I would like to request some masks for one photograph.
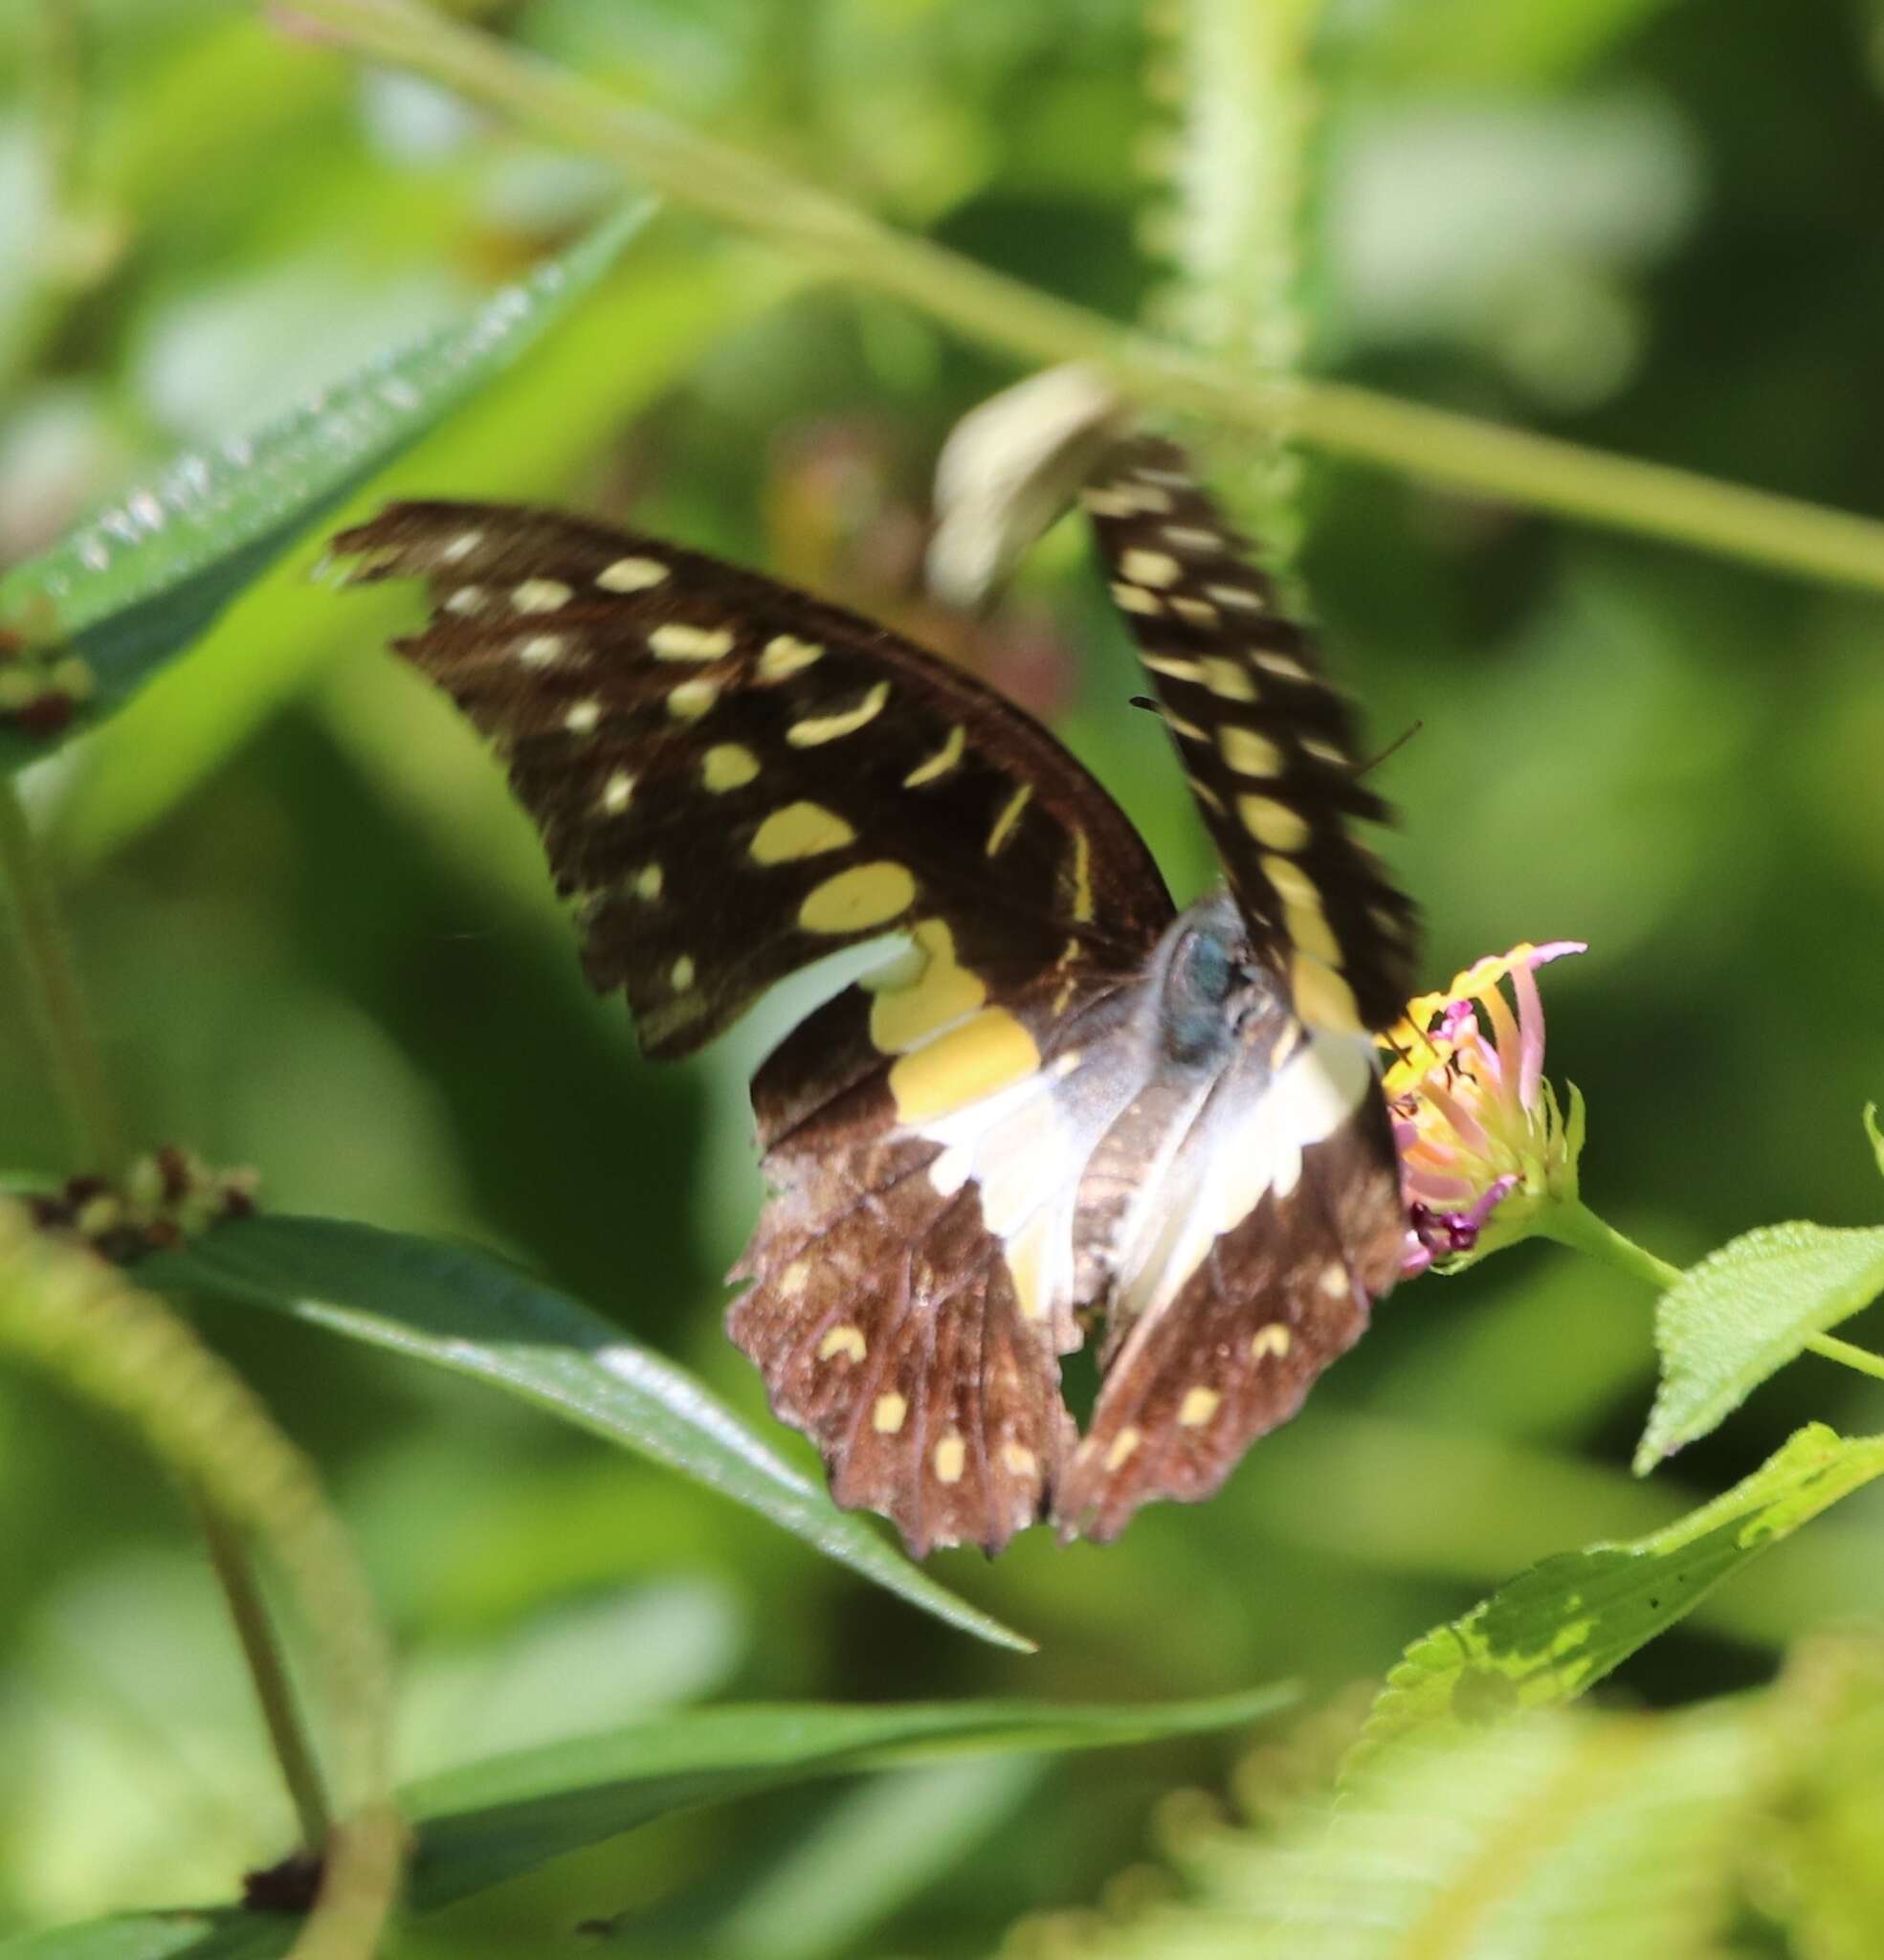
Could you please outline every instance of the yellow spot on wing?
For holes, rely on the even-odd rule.
[[[1022,1444],[1010,1441],[1003,1445],[1001,1452],[1002,1461],[1010,1474],[1018,1478],[1031,1478],[1038,1471],[1038,1459],[1033,1451]]]
[[[886,973],[866,975],[861,984],[874,993],[870,1018],[871,1040],[879,1053],[902,1054],[983,1006],[987,991],[979,976],[957,962],[952,930],[943,920],[933,919],[920,922],[913,930],[915,964],[913,973],[899,962]]]
[[[964,1107],[1031,1075],[1039,1067],[1040,1053],[1030,1032],[1013,1014],[1002,1008],[991,1007],[898,1060],[890,1070],[889,1082],[901,1122],[916,1126]]]
[[[486,604],[486,596],[481,589],[474,585],[460,588],[450,594],[443,603],[445,611],[455,614],[464,615],[479,611]]]
[[[867,1357],[868,1346],[861,1328],[853,1325],[846,1324],[831,1327],[819,1343],[816,1352],[818,1361],[827,1362],[841,1354],[854,1363],[860,1363]]]
[[[1133,547],[1124,551],[1120,563],[1120,569],[1124,578],[1137,585],[1163,589],[1176,584],[1183,575],[1180,562],[1168,554]]]
[[[1112,597],[1122,612],[1146,616],[1159,614],[1163,610],[1163,601],[1141,587],[1118,580],[1111,585]]]
[[[1258,649],[1252,656],[1257,665],[1272,674],[1297,681],[1311,682],[1316,678],[1308,668],[1293,657],[1283,653]]]
[[[1183,1399],[1178,1417],[1181,1426],[1188,1428],[1201,1428],[1208,1423],[1220,1406],[1221,1398],[1219,1392],[1207,1387],[1197,1386],[1187,1391]]]
[[[650,862],[637,872],[632,881],[632,887],[637,896],[649,902],[660,897],[664,881],[663,871],[659,862]]]
[[[593,732],[600,723],[602,711],[599,701],[590,699],[574,703],[564,716],[564,724],[568,733],[584,735]]]
[[[648,635],[649,648],[659,659],[707,661],[719,658],[730,652],[734,644],[734,635],[726,629],[708,629],[681,622],[668,622],[654,628]]]
[[[1353,1293],[1353,1282],[1347,1268],[1341,1260],[1334,1259],[1324,1267],[1318,1283],[1323,1295],[1333,1300],[1348,1299]]]
[[[805,641],[788,635],[779,635],[770,639],[760,656],[756,669],[757,679],[763,682],[772,682],[786,679],[808,668],[821,658],[826,649],[821,645]]]
[[[691,957],[683,955],[675,961],[670,972],[671,985],[676,992],[685,992],[693,986],[696,976],[696,965]]]
[[[1191,596],[1179,594],[1172,596],[1170,603],[1174,612],[1183,619],[1192,625],[1207,629],[1216,628],[1220,620],[1218,610],[1208,602]]]
[[[986,846],[986,855],[990,858],[997,856],[1008,840],[1031,796],[1031,785],[1023,784],[1004,807],[991,829]]]
[[[1358,1033],[1362,1031],[1360,1012],[1353,991],[1341,975],[1305,953],[1297,953],[1291,963],[1290,979],[1294,1009],[1302,1020],[1316,1027],[1339,1033]]]
[[[964,751],[966,728],[959,724],[952,727],[941,749],[934,755],[910,771],[903,780],[904,788],[918,788],[946,773],[958,764]]]
[[[1206,679],[1206,665],[1189,658],[1144,653],[1141,657],[1143,665],[1155,673],[1192,683],[1202,683]]]
[[[1247,612],[1262,612],[1267,610],[1265,601],[1258,593],[1246,588],[1219,584],[1206,585],[1205,591],[1209,599],[1225,607]]]
[[[808,718],[792,724],[787,731],[787,742],[798,747],[815,746],[850,734],[862,727],[879,713],[889,699],[890,682],[878,681],[854,707],[824,716]]]
[[[1271,855],[1263,855],[1258,859],[1260,867],[1285,903],[1320,904],[1319,889],[1305,871],[1291,859]]]
[[[840,815],[817,803],[800,800],[774,812],[758,827],[748,853],[757,863],[768,865],[806,858],[847,846],[855,840],[855,830]]]
[[[602,793],[601,804],[605,813],[611,815],[619,814],[629,807],[634,787],[634,776],[624,770],[616,770],[609,777]]]
[[[954,1484],[962,1479],[965,1467],[966,1448],[964,1438],[956,1435],[949,1435],[938,1442],[933,1453],[934,1467],[938,1480],[944,1484]]]
[[[1278,852],[1299,850],[1308,840],[1310,830],[1307,820],[1292,808],[1272,798],[1246,794],[1237,799],[1238,813],[1246,829],[1266,849]]]
[[[523,665],[542,666],[549,664],[559,657],[564,649],[565,642],[561,635],[537,635],[522,642],[518,648],[517,657]]]
[[[720,792],[745,786],[760,774],[760,764],[749,748],[738,744],[719,744],[709,748],[702,759],[701,770],[703,785],[711,791]]]
[[[1287,1325],[1276,1321],[1257,1330],[1251,1343],[1251,1358],[1258,1362],[1269,1356],[1282,1357],[1288,1355],[1293,1346],[1293,1332]]]
[[[1328,966],[1339,967],[1344,965],[1341,947],[1319,903],[1302,903],[1284,900],[1284,928],[1291,942],[1301,951]]]
[[[809,1277],[810,1265],[809,1259],[799,1258],[793,1260],[783,1269],[778,1280],[778,1290],[787,1297],[794,1298],[803,1294]]]
[[[1091,837],[1083,827],[1075,827],[1073,840],[1073,866],[1072,871],[1073,892],[1072,916],[1076,923],[1091,923],[1095,916],[1095,902],[1091,877]]]
[[[896,1435],[901,1431],[907,1413],[907,1400],[898,1393],[891,1392],[878,1397],[873,1407],[872,1419],[873,1427],[877,1434]]]
[[[567,603],[572,596],[571,588],[560,581],[549,579],[534,579],[521,582],[511,590],[511,604],[519,612],[535,613],[555,611]]]
[[[1245,666],[1236,660],[1221,656],[1205,657],[1203,665],[1208,685],[1221,699],[1253,702],[1259,696],[1256,684]]]
[[[679,683],[670,690],[667,700],[668,712],[677,719],[692,721],[700,719],[718,701],[720,688],[714,680],[703,679],[696,679]]]
[[[1129,1426],[1119,1432],[1107,1452],[1104,1461],[1107,1471],[1115,1471],[1122,1467],[1136,1451],[1141,1439],[1140,1431],[1135,1427]]]
[[[1265,778],[1280,775],[1284,760],[1282,749],[1273,740],[1249,729],[1231,724],[1219,726],[1217,742],[1227,763],[1236,773],[1256,778]]]
[[[595,582],[600,589],[618,593],[629,593],[649,589],[663,582],[668,576],[667,568],[657,561],[647,556],[632,555],[613,562],[596,575]]]
[[[801,904],[797,922],[803,930],[820,934],[841,934],[885,924],[904,911],[916,897],[916,880],[906,868],[892,860],[876,860],[841,871],[813,888]]]

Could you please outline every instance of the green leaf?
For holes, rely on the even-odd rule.
[[[570,1852],[622,1834],[673,1811],[822,1777],[953,1757],[1058,1752],[1146,1742],[1250,1725],[1294,1704],[1298,1690],[1285,1683],[1212,1700],[1135,1705],[975,1702],[853,1707],[813,1704],[731,1706],[662,1716],[609,1733],[499,1757],[427,1780],[401,1793],[398,1805],[418,1832],[410,1903],[419,1911],[435,1909]],[[299,1924],[290,1917],[220,1909],[124,1917],[77,1926],[0,1946],[0,1960],[271,1960],[287,1950]]]
[[[150,1258],[139,1267],[139,1281],[160,1290],[204,1294],[272,1308],[384,1348],[483,1379],[567,1420],[653,1459],[754,1509],[829,1556],[962,1630],[1016,1651],[1032,1652],[1031,1643],[931,1580],[895,1549],[862,1517],[838,1510],[823,1488],[783,1462],[698,1381],[587,1307],[485,1253],[352,1223],[312,1218],[263,1216],[223,1225],[183,1250]]]
[[[1512,1581],[1462,1617],[1430,1632],[1407,1649],[1371,1710],[1355,1760],[1363,1762],[1390,1740],[1411,1729],[1481,1726],[1512,1713],[1567,1701],[1594,1684],[1642,1645],[1685,1616],[1716,1585],[1829,1505],[1884,1471],[1884,1437],[1845,1439],[1822,1424],[1801,1429],[1764,1464],[1715,1501],[1646,1538],[1550,1557]]]
[[[517,359],[591,290],[645,224],[654,206],[645,200],[598,227],[563,256],[493,297],[461,325],[435,332],[214,457],[187,456],[151,490],[142,492],[0,579],[0,618],[37,630],[40,619],[90,667],[99,692],[65,732],[78,733],[113,713],[166,664],[201,636],[221,612],[306,529]],[[16,768],[48,753],[56,744],[0,727],[0,768]]]
[[[451,495],[554,501],[609,431],[643,410],[710,344],[774,305],[796,286],[798,275],[782,260],[729,247],[702,254],[650,227],[634,243],[631,276],[609,279],[507,372],[351,500],[364,518],[378,498]],[[321,551],[322,524],[233,605],[184,662],[173,663],[71,757],[71,775],[51,800],[52,848],[73,869],[97,864],[158,823],[348,646],[363,647],[390,638],[410,613],[410,599],[399,593],[334,595],[310,590],[305,574]]]
[[[665,1716],[613,1733],[518,1753],[432,1778],[403,1793],[402,1807],[418,1830],[411,1886],[419,1909],[437,1907],[567,1852],[619,1834],[673,1810],[749,1793],[803,1779],[965,1753],[1053,1752],[1147,1741],[1251,1724],[1293,1703],[1297,1690],[1286,1684],[1217,1700],[1136,1706],[1028,1704],[997,1702],[846,1707],[814,1704],[724,1707]]]
[[[1884,1174],[1884,1131],[1880,1131],[1878,1121],[1877,1104],[1872,1103],[1866,1105],[1863,1115],[1864,1125],[1877,1161],[1880,1174]]]
[[[1662,1369],[1660,1387],[1632,1467],[1641,1475],[1677,1449],[1713,1430],[1763,1380],[1797,1357],[1810,1335],[1824,1332],[1864,1307],[1884,1289],[1884,1229],[1828,1228],[1806,1222],[1759,1228],[1726,1244],[1689,1270],[1658,1302],[1655,1334]]]
[[[0,1960],[277,1960],[287,1953],[302,1927],[300,1920],[287,1914],[259,1914],[230,1906],[211,1910],[191,1909],[117,1916],[0,1941]]]

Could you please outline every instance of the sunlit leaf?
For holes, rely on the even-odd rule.
[[[275,1309],[380,1348],[485,1380],[586,1429],[667,1465],[761,1513],[831,1557],[941,1618],[997,1644],[1031,1652],[1031,1643],[925,1576],[861,1517],[838,1510],[823,1488],[782,1461],[698,1380],[587,1307],[485,1253],[339,1220],[265,1216],[227,1224],[185,1249],[140,1265],[140,1280],[161,1290],[202,1293]]]
[[[1361,1761],[1404,1732],[1426,1727],[1478,1726],[1516,1712],[1567,1701],[1594,1684],[1642,1645],[1685,1616],[1715,1586],[1823,1510],[1884,1471],[1884,1437],[1843,1439],[1823,1424],[1802,1428],[1762,1466],[1713,1502],[1646,1538],[1548,1557],[1461,1617],[1430,1632],[1407,1649],[1375,1704],[1357,1753]]]
[[[54,635],[87,663],[98,693],[66,732],[80,732],[121,706],[166,663],[189,647],[228,605],[306,529],[519,357],[592,288],[646,222],[653,206],[643,202],[599,227],[566,254],[492,298],[462,325],[433,334],[334,388],[264,430],[213,455],[185,457],[160,480],[0,579],[0,619]],[[17,768],[47,753],[51,743],[0,728],[0,767]]]
[[[430,1779],[405,1793],[402,1805],[418,1831],[411,1896],[421,1909],[441,1905],[565,1853],[629,1830],[665,1812],[776,1787],[792,1781],[954,1754],[1051,1752],[1111,1746],[1247,1725],[1291,1704],[1296,1690],[1285,1685],[1210,1701],[1142,1705],[1056,1705],[996,1702],[851,1707],[810,1704],[715,1708],[671,1715],[610,1734],[516,1754]]]
[[[1800,1354],[1808,1336],[1826,1331],[1863,1308],[1884,1289],[1884,1229],[1829,1228],[1800,1222],[1759,1228],[1727,1243],[1687,1272],[1657,1303],[1655,1334],[1663,1374],[1651,1416],[1633,1462],[1638,1474],[1716,1427],[1759,1385]]]
[[[1866,1104],[1863,1116],[1864,1125],[1880,1170],[1880,1174],[1884,1174],[1884,1130],[1880,1130],[1876,1103]]]

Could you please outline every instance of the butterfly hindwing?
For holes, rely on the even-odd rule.
[[[1263,956],[1287,987],[1303,1020],[1333,1029],[1384,1029],[1396,1019],[1410,990],[1415,914],[1376,858],[1352,834],[1355,820],[1385,818],[1383,802],[1358,780],[1352,716],[1326,678],[1312,635],[1285,612],[1275,584],[1258,566],[1252,549],[1196,481],[1182,449],[1164,438],[1139,434],[1113,446],[1083,495],[1117,603],[1140,649],[1221,862]]]

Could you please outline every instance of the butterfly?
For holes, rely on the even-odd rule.
[[[1049,732],[984,685],[863,617],[676,545],[532,507],[403,501],[334,540],[354,582],[422,578],[431,617],[395,649],[440,686],[497,747],[577,917],[588,980],[625,996],[648,1056],[681,1058],[713,1039],[778,980],[838,949],[893,935],[899,949],[805,1018],[756,1071],[751,1095],[769,1193],[740,1265],[728,1331],[763,1372],[774,1413],[817,1442],[837,1502],[892,1518],[912,1552],[969,1541],[992,1552],[1043,1517],[1067,1536],[1110,1540],[1147,1500],[1206,1498],[1359,1336],[1398,1273],[1406,1218],[1370,1033],[1394,1022],[1410,989],[1415,914],[1353,826],[1387,813],[1358,774],[1349,709],[1324,678],[1313,639],[1168,439],[1127,433],[1107,446],[1081,494],[1119,613],[1136,640],[1227,883],[1179,913],[1145,843],[1108,793]],[[1064,1404],[1060,1362],[1097,1332],[1100,1388],[1082,1436]]]

